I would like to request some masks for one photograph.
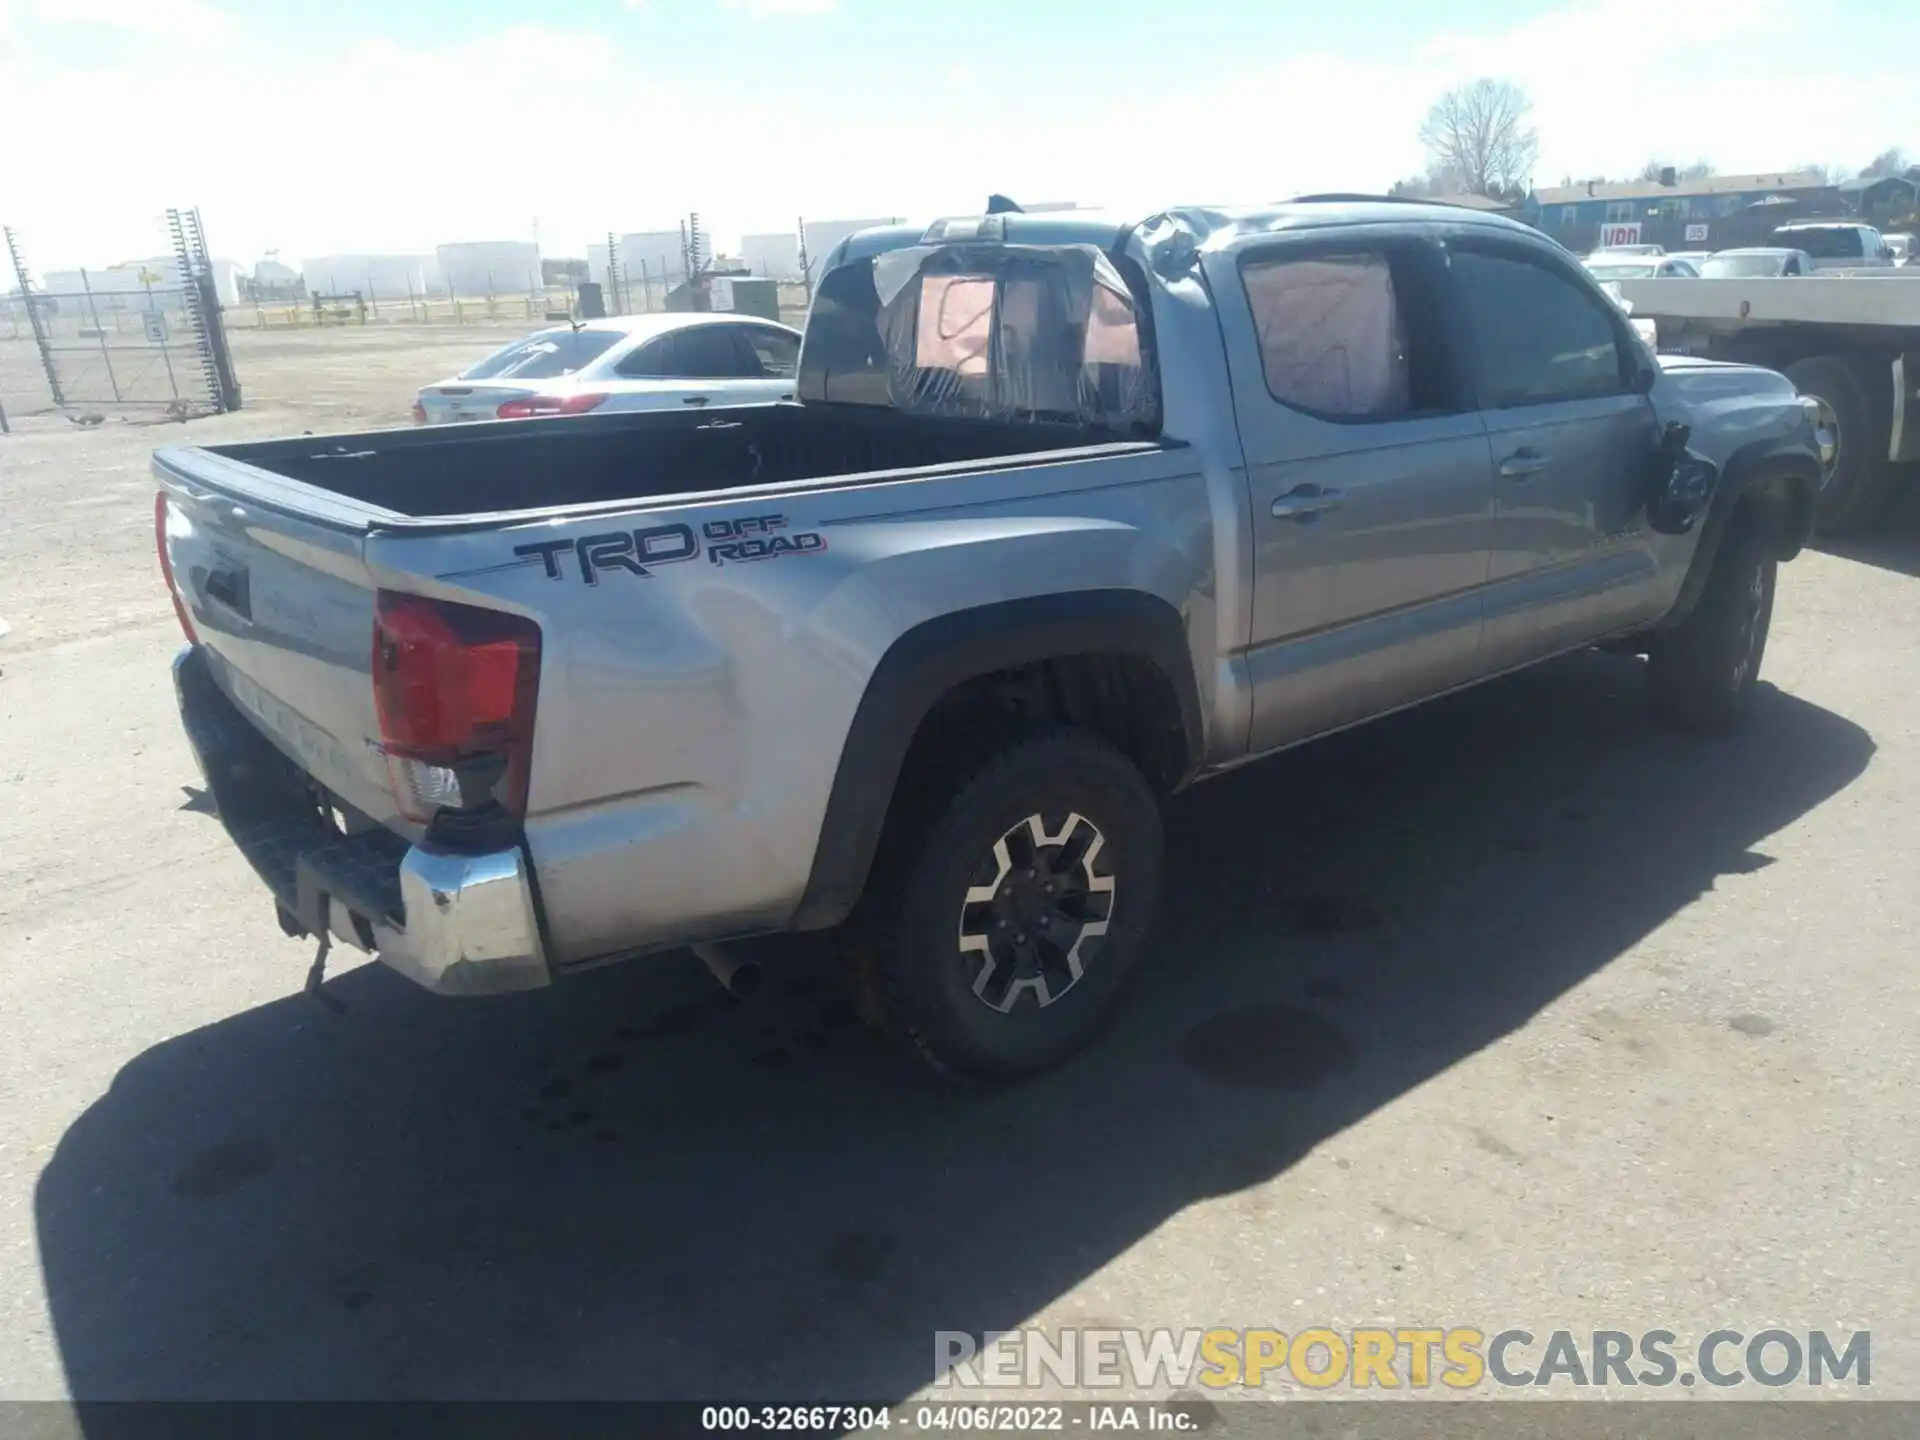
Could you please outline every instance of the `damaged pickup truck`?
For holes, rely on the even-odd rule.
[[[540,986],[590,966],[692,944],[723,974],[731,939],[835,928],[864,1011],[915,1055],[950,1075],[1007,1080],[1056,1063],[1094,1035],[1151,947],[1163,882],[1162,797],[1258,757],[1587,645],[1642,653],[1654,715],[1695,733],[1731,730],[1751,707],[1778,568],[1806,541],[1827,436],[1789,382],[1765,369],[1656,355],[1565,251],[1523,226],[1444,205],[1323,196],[1256,211],[1174,210],[1140,221],[1013,213],[862,232],[831,255],[806,328],[796,404],[451,426],[157,452],[159,556],[189,642],[174,667],[184,721],[224,824],[273,894],[288,934],[338,938],[441,993],[491,993]]]

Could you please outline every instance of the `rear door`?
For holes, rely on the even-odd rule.
[[[1500,670],[1569,648],[1624,626],[1656,598],[1657,573],[1644,516],[1643,489],[1659,432],[1654,409],[1634,377],[1647,362],[1623,315],[1591,281],[1541,247],[1496,237],[1453,242],[1451,273],[1460,331],[1473,340],[1475,389],[1492,448],[1494,505],[1483,663],[1488,670]]]
[[[688,326],[658,338],[637,350],[618,368],[622,379],[647,382],[617,387],[612,408],[702,408],[755,403],[794,397],[792,378],[769,377],[756,350],[746,341],[744,325],[724,322]]]
[[[765,386],[765,398],[773,400],[791,400],[796,398],[798,362],[801,337],[781,327],[744,322],[739,328],[738,334],[752,353]]]
[[[222,494],[218,480],[227,470],[257,474],[238,462],[201,452],[161,452],[154,463],[167,495],[163,534],[175,579],[218,684],[274,742],[338,800],[405,834],[419,829],[397,816],[382,749],[371,676],[375,584],[363,558],[364,533],[357,519],[343,513],[337,526],[324,517],[332,498],[314,493],[303,515]]]
[[[1251,747],[1263,751],[1412,702],[1472,678],[1480,627],[1493,494],[1487,441],[1442,320],[1444,254],[1431,240],[1373,227],[1332,238],[1264,236],[1205,260],[1225,339],[1252,507],[1254,582],[1248,660],[1254,695]]]

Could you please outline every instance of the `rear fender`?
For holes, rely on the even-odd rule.
[[[1040,661],[1084,654],[1132,655],[1149,661],[1170,681],[1179,710],[1188,770],[1204,752],[1203,724],[1194,666],[1184,624],[1173,606],[1157,596],[1128,589],[1059,593],[977,607],[936,617],[905,632],[889,648],[867,684],[842,751],[806,891],[792,923],[797,930],[825,929],[845,918],[863,890],[907,753],[921,726],[942,698],[971,679]]]

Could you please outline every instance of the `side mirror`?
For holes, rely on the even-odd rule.
[[[1689,449],[1690,427],[1676,423],[1666,424],[1653,458],[1646,510],[1649,523],[1657,533],[1680,536],[1689,532],[1707,510],[1721,473],[1716,465]]]

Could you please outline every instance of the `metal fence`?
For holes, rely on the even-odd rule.
[[[4,233],[18,288],[5,302],[3,323],[12,338],[32,338],[53,403],[64,408],[155,409],[179,417],[238,409],[240,399],[198,217],[194,212],[168,212],[177,260],[171,268],[78,273],[79,287],[48,292],[35,286],[17,239],[10,229]]]
[[[571,287],[553,287],[543,292],[516,292],[476,296],[413,288],[391,291],[368,288],[338,294],[243,298],[225,309],[228,329],[258,331],[394,324],[453,325],[526,323],[531,327],[580,317],[577,293]],[[607,308],[612,314],[648,314],[666,311],[669,286],[659,280],[645,287],[637,280],[630,287],[620,283],[603,297]],[[807,301],[805,287],[798,282],[780,286],[782,317],[793,324],[804,317]]]

